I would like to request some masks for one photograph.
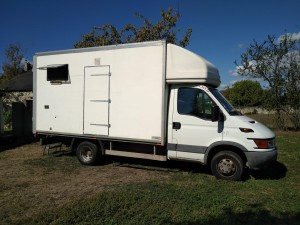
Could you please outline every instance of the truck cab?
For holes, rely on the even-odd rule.
[[[234,108],[222,95],[216,88],[203,85],[191,84],[184,85],[171,85],[168,121],[168,142],[167,146],[168,152],[168,159],[173,160],[181,160],[199,162],[210,166],[212,172],[217,178],[228,180],[236,180],[240,179],[246,166],[251,169],[261,169],[267,166],[269,162],[276,160],[277,152],[275,146],[275,136],[273,132],[263,125],[258,122],[243,115]]]

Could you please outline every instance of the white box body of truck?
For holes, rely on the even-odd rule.
[[[78,50],[67,52],[40,54],[35,58],[37,70],[36,79],[36,103],[35,128],[37,132],[47,132],[74,135],[111,137],[109,138],[156,142],[164,142],[165,126],[165,111],[166,105],[164,100],[165,92],[165,55],[166,51],[165,46],[162,42],[139,45],[127,47],[121,46],[91,49],[87,52]],[[59,68],[64,65],[68,65],[68,80],[60,81],[55,77],[51,80],[47,79],[47,67]]]
[[[255,169],[275,160],[277,154],[274,144],[275,135],[270,130],[259,123],[237,113],[216,88],[220,85],[220,77],[217,68],[203,58],[189,51],[175,45],[168,44],[164,41],[149,42],[39,53],[34,56],[33,81],[34,90],[33,119],[33,132],[43,137],[60,137],[76,151],[80,162],[86,165],[93,165],[102,155],[113,155],[162,160],[183,160],[197,162],[210,165],[213,172],[218,178],[232,180],[240,179],[245,167]],[[148,150],[154,150],[150,155]]]

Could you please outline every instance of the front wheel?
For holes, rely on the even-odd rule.
[[[229,151],[222,151],[213,156],[213,157],[211,161],[211,170],[214,176],[219,179],[235,181],[240,180],[243,175],[244,171],[244,165],[243,161],[239,155],[233,152]]]
[[[97,145],[93,143],[88,141],[84,141],[78,145],[76,152],[77,157],[81,164],[90,166],[95,165],[99,162],[101,155],[100,149],[99,149]]]

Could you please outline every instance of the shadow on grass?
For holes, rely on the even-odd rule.
[[[285,165],[277,161],[273,163],[269,166],[269,167],[263,170],[255,171],[250,171],[250,175],[256,179],[259,180],[277,180],[281,179],[285,177],[288,170],[287,169]]]
[[[176,225],[202,225],[206,224],[213,225],[236,225],[240,224],[245,225],[259,224],[270,225],[298,225],[300,220],[300,213],[284,213],[282,212],[275,214],[266,209],[261,205],[257,204],[248,205],[249,210],[242,212],[235,212],[230,208],[226,208],[216,217],[210,217],[207,219],[193,221],[175,222],[165,221],[165,224]]]
[[[76,153],[75,152],[68,149],[64,149],[60,150],[55,150],[52,152],[48,154],[51,154],[55,157],[72,157],[76,156]]]
[[[113,164],[116,166],[145,170],[156,171],[177,172],[200,173],[207,174],[213,176],[211,172],[209,167],[198,163],[179,161],[157,161],[142,159],[131,158],[115,156],[105,156],[97,166],[103,166]],[[252,177],[257,180],[278,180],[286,177],[287,169],[285,165],[277,161],[269,165],[269,167],[263,170],[254,171],[252,170],[246,172],[242,180],[245,181]],[[55,151],[51,153],[54,157],[76,157],[76,153],[73,151]]]
[[[174,206],[174,209],[166,207],[160,210],[158,214],[149,214],[152,212],[153,206],[137,209],[133,207],[131,210],[131,217],[126,216],[126,210],[123,214],[118,212],[117,210],[122,210],[123,204],[110,203],[115,200],[112,198],[110,202],[106,203],[102,199],[91,204],[82,203],[69,209],[67,213],[50,214],[39,215],[36,219],[31,218],[26,221],[21,221],[22,224],[50,224],[54,222],[56,224],[155,224],[178,225],[251,225],[255,224],[272,225],[298,225],[300,220],[300,213],[294,209],[277,212],[273,212],[269,210],[262,204],[245,204],[243,210],[239,209],[226,207],[220,209],[216,212],[199,208],[199,211],[203,210],[203,214],[195,214],[187,215],[179,206]],[[90,212],[89,216],[84,216],[86,212]],[[101,211],[102,208],[103,213],[92,213]],[[139,212],[133,215],[132,212]],[[111,208],[112,204],[115,208]],[[174,217],[174,212],[177,215]]]
[[[210,174],[210,171],[207,166],[202,165],[202,164],[190,162],[176,161],[157,161],[142,159],[130,158],[114,156],[108,156],[110,157],[105,157],[105,158],[101,164],[101,165],[105,165],[113,163],[115,164],[119,164],[119,166],[144,170],[159,171],[181,172],[199,173],[203,173]]]
[[[36,141],[33,136],[19,137],[17,137],[13,135],[3,135],[5,136],[0,136],[0,152],[12,149],[19,147],[23,145],[29,144]]]
[[[125,167],[145,170],[160,171],[180,172],[199,173],[207,174],[212,175],[209,167],[201,164],[197,163],[178,161],[169,161],[165,162],[146,160],[142,159],[126,158],[114,156],[105,157],[104,161],[102,161],[101,165],[107,165],[112,163],[116,163],[120,166]],[[286,176],[287,170],[286,166],[277,161],[269,165],[266,169],[255,171],[251,170],[246,172],[242,180],[245,181],[252,177],[257,180],[278,180],[283,178]]]

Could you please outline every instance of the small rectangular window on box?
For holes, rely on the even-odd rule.
[[[51,67],[47,67],[47,81],[50,81],[52,83],[61,83],[63,81],[68,81],[69,79],[69,73],[68,64],[63,64],[65,65],[59,65]]]

